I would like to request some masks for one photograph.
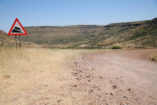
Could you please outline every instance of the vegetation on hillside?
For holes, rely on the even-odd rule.
[[[24,37],[23,38],[24,41],[34,42],[35,43],[40,44],[46,47],[55,48],[111,48],[115,46],[120,46],[126,48],[139,48],[156,47],[157,45],[157,18],[154,19],[149,21],[129,22],[125,23],[121,23],[111,24],[105,26],[89,25],[68,26],[62,27],[49,26],[33,27],[25,27],[28,32],[28,36]]]
[[[0,31],[0,48],[3,47],[8,47],[12,46],[14,42],[15,42],[13,38],[9,37],[6,33],[1,30]]]
[[[9,47],[15,47],[16,46],[16,42],[14,36],[8,36],[7,33],[3,32],[5,31],[0,30],[0,48]],[[42,47],[37,44],[30,42],[21,42],[22,46],[29,47]],[[17,43],[19,46],[18,35],[17,37]]]

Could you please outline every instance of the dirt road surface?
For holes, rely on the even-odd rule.
[[[157,105],[157,63],[153,62],[151,62],[148,58],[149,53],[157,52],[157,49],[146,49],[144,50],[127,50],[111,51],[104,53],[90,54],[82,57],[76,61],[74,62],[73,69],[74,70],[73,75],[77,78],[77,82],[75,86],[76,91],[86,92],[89,95],[85,95],[81,100],[82,101],[84,105]]]
[[[98,51],[84,51],[84,54],[82,55],[83,50],[61,50],[39,49],[26,49],[23,51],[17,52],[16,50],[12,51],[12,50],[0,52],[0,59],[1,57],[0,66],[0,105],[157,105],[157,63],[153,62],[148,59],[148,55],[157,52],[157,49],[126,50]]]

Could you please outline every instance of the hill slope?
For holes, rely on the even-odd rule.
[[[1,30],[0,31],[0,49],[2,47],[6,47],[13,46],[15,42],[15,40],[7,35],[7,33],[6,33]]]
[[[157,18],[155,18],[155,19],[147,21],[133,22],[122,23],[110,24],[105,26],[89,25],[68,26],[61,27],[51,26],[30,27],[25,27],[28,33],[28,36],[21,38],[25,41],[33,42],[35,43],[54,48],[104,48],[111,48],[111,47],[116,45],[121,46],[126,48],[143,47],[156,47],[157,45]]]

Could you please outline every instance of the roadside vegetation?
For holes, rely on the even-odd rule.
[[[157,53],[153,54],[152,54],[148,57],[153,61],[157,61]]]
[[[122,49],[122,47],[118,46],[113,46],[112,49]]]

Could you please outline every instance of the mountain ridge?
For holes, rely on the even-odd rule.
[[[140,21],[134,22],[130,22],[114,23],[106,25],[80,25],[60,26],[40,26],[34,27],[36,26],[30,27],[25,27],[28,33],[28,36],[21,38],[25,41],[33,42],[42,45],[46,47],[55,48],[111,48],[114,46],[120,46],[126,48],[139,48],[144,47],[142,48],[152,47],[156,47],[157,45],[156,41],[157,31],[157,18],[155,18],[151,20]]]
[[[28,33],[28,35],[26,36],[22,36],[22,41],[30,43],[34,43],[40,45],[44,47],[55,48],[111,48],[114,46],[119,46],[125,48],[152,48],[157,47],[157,18],[153,18],[155,19],[142,21],[132,22],[113,23],[106,25],[79,25],[59,26],[29,26],[24,27]],[[5,32],[5,36],[7,35]]]

